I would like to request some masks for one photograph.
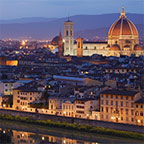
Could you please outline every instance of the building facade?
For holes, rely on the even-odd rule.
[[[128,91],[112,89],[113,90],[107,90],[101,93],[100,96],[100,120],[112,122],[129,124],[144,125],[143,120],[144,119],[143,112],[143,102],[141,101],[141,97],[139,92],[133,91]]]

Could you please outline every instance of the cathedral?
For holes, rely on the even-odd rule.
[[[137,56],[144,55],[144,52],[142,48],[139,44],[139,35],[137,29],[133,23],[127,18],[123,7],[119,19],[114,22],[109,30],[108,35],[108,41],[106,42],[95,42],[83,41],[83,39],[81,38],[77,38],[76,42],[74,42],[74,32],[73,27],[74,23],[73,22],[69,20],[64,22],[64,55],[81,56],[90,56],[94,54],[97,54],[105,56],[115,56],[119,57],[120,55],[124,55],[131,56],[129,55],[134,54]]]

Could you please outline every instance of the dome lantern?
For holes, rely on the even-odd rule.
[[[124,11],[124,7],[123,5],[120,18],[126,18],[125,9]]]

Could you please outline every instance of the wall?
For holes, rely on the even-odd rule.
[[[59,116],[52,115],[40,114],[24,112],[20,111],[8,110],[0,109],[0,114],[4,114],[8,115],[17,116],[30,117],[37,120],[37,119],[44,120],[60,121],[61,122],[73,123],[75,122],[79,124],[85,125],[89,125],[94,126],[101,127],[114,129],[128,131],[139,132],[144,133],[144,126],[140,126],[124,124],[108,122],[101,121],[95,120],[84,119],[76,118],[63,117]]]

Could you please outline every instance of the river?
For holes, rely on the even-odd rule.
[[[10,121],[0,120],[0,133],[4,136],[0,141],[1,144],[124,144],[141,144],[144,142],[142,141],[131,139],[123,138],[112,136],[108,136],[104,135],[94,134],[83,132],[68,130],[56,128],[48,127],[23,123]]]

